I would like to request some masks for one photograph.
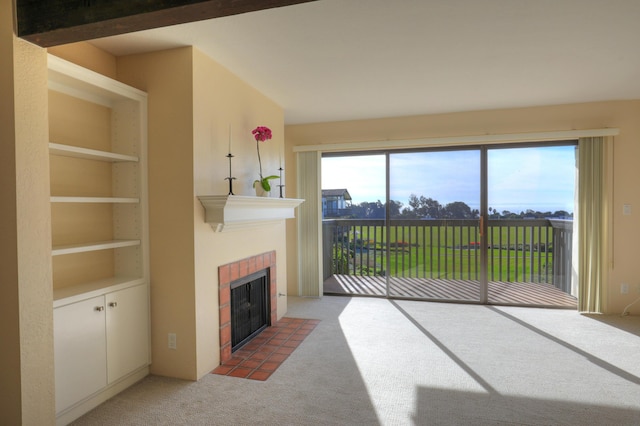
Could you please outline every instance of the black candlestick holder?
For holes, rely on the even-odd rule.
[[[285,170],[281,167],[277,170],[279,170],[279,180],[280,184],[278,185],[277,185],[279,189],[279,198],[283,198],[283,189],[285,185],[282,184],[282,171]]]
[[[224,179],[229,181],[229,191],[228,195],[234,195],[233,190],[232,184],[233,182],[236,178],[232,176],[232,159],[234,156],[230,153],[229,152],[227,156],[229,163],[229,176]]]

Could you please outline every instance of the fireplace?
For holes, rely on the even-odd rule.
[[[270,325],[269,296],[269,269],[264,269],[232,282],[230,285],[231,297],[230,295],[231,313],[231,338],[232,352],[240,348],[263,330]]]
[[[232,329],[236,322],[232,316],[232,293],[237,288],[246,287],[246,284],[263,275],[264,285],[252,284],[251,292],[265,291],[264,296],[266,300],[266,310],[260,314],[267,317],[266,326],[258,326],[254,332],[250,332],[248,338],[240,338],[238,348],[270,324],[274,324],[277,320],[277,290],[276,251],[270,251],[227,264],[218,267],[219,289],[220,346],[220,362],[223,363],[231,358],[232,349],[236,349]],[[254,300],[256,296],[249,296]],[[248,290],[245,288],[239,292]],[[243,296],[239,294],[241,301]],[[251,311],[257,311],[253,307]]]

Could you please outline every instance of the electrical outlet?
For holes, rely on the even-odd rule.
[[[621,294],[628,294],[629,290],[629,285],[626,283],[621,283],[621,285],[620,290]]]
[[[168,348],[171,349],[177,349],[177,337],[175,333],[169,333],[168,336]]]

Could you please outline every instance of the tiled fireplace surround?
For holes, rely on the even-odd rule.
[[[220,266],[218,267],[219,289],[219,312],[220,334],[220,362],[223,363],[231,358],[231,307],[230,300],[231,290],[230,286],[232,282],[243,277],[264,269],[269,269],[269,273],[270,281],[269,285],[270,293],[270,318],[271,324],[275,324],[277,320],[277,286],[276,255],[276,251],[270,251]]]

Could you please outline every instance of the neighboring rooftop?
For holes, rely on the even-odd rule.
[[[352,200],[352,199],[348,191],[349,190],[342,188],[344,189],[322,189],[322,196],[323,198],[328,197],[344,197],[345,200]]]

